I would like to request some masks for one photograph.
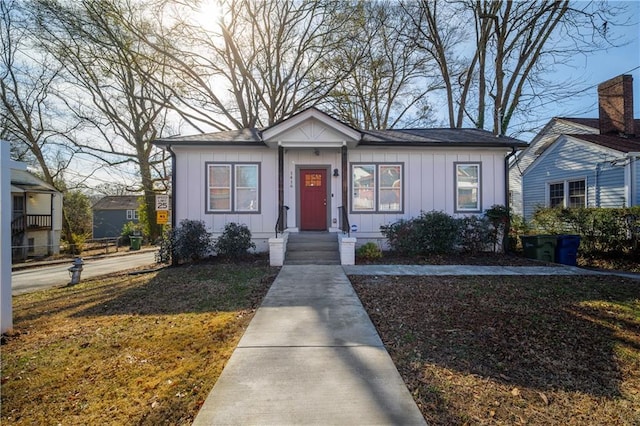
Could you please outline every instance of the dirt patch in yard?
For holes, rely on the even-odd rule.
[[[524,424],[547,425],[582,424],[640,424],[640,281],[607,276],[549,277],[520,276],[472,277],[395,277],[355,276],[350,278],[395,363],[428,423],[436,425],[465,424]]]

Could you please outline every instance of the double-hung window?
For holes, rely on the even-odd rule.
[[[461,163],[455,163],[455,212],[482,212],[481,199],[481,163]]]
[[[134,210],[130,209],[126,211],[126,214],[127,220],[138,220],[139,218],[139,214],[137,210]]]
[[[395,213],[403,211],[403,164],[372,163],[370,164],[351,164],[351,192],[352,196],[351,200],[352,212],[357,213],[367,212],[376,213],[394,212]]]
[[[548,204],[550,208],[559,207],[564,207],[573,208],[586,206],[586,181],[582,179],[580,180],[567,181],[550,183],[548,185]]]
[[[231,212],[250,213],[260,213],[259,198],[259,180],[260,168],[258,163],[206,163],[207,177],[207,189],[206,198],[207,213],[227,213]]]

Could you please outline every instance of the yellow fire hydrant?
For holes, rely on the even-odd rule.
[[[81,276],[81,271],[82,273],[84,263],[82,259],[83,258],[78,257],[74,259],[72,266],[68,268],[71,278],[71,283],[70,281],[69,285],[79,284]]]

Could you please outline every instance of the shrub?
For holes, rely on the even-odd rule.
[[[494,239],[495,229],[491,221],[486,217],[470,216],[459,219],[460,229],[460,237],[459,242],[463,251],[474,253],[485,251],[488,243],[493,242],[495,247],[495,243],[498,239]]]
[[[121,239],[123,244],[130,244],[129,236],[138,234],[139,235],[143,235],[143,226],[139,223],[133,222],[131,221],[124,224],[121,233]]]
[[[387,240],[391,250],[401,255],[406,256],[417,254],[418,252],[416,245],[417,242],[415,237],[414,228],[414,221],[402,219],[394,223],[388,225],[384,225],[380,227],[382,233]]]
[[[459,221],[443,212],[433,211],[429,212],[422,212],[420,216],[409,220],[401,220],[389,225],[381,226],[381,232],[387,239],[392,250],[401,255],[411,255],[444,254],[453,252],[458,241],[460,228]]]
[[[376,243],[372,242],[367,242],[356,250],[356,255],[361,258],[371,260],[378,259],[382,257],[382,252]]]
[[[582,208],[560,209],[540,208],[536,210],[532,219],[532,223],[539,232],[552,234],[571,233],[581,236],[580,251],[587,254],[602,253],[612,254],[623,253],[631,253],[638,250],[638,243],[640,236],[640,207],[633,207],[629,208]]]
[[[181,221],[177,228],[168,230],[165,234],[161,242],[159,251],[157,256],[159,261],[167,262],[172,259],[175,263],[192,262],[197,261],[207,256],[213,250],[213,241],[211,233],[206,230],[204,222],[200,221],[186,219]]]
[[[415,220],[415,229],[418,239],[417,243],[421,254],[445,254],[453,252],[459,239],[459,233],[460,225],[459,221],[445,213],[440,211],[432,211],[427,213],[423,212]]]
[[[222,234],[215,243],[214,246],[219,255],[226,256],[238,256],[245,255],[251,248],[255,249],[255,245],[251,239],[251,233],[248,227],[244,224],[240,225],[232,222],[227,224],[226,224]]]

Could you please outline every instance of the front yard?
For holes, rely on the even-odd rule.
[[[122,275],[100,280],[88,280],[77,286],[48,290],[14,297],[14,333],[3,337],[1,378],[2,394],[0,424],[190,424],[214,384],[277,273],[263,261],[258,264],[206,264],[169,269],[152,274],[132,276]]]
[[[614,277],[587,276],[569,277],[510,276],[484,277],[358,277],[351,280],[395,363],[429,424],[438,425],[463,424],[535,424],[539,425],[600,424],[640,425],[640,282]]]
[[[429,424],[528,424],[551,425],[578,424],[640,424],[640,281],[601,276],[551,277],[350,277],[399,370]],[[261,259],[234,264],[207,263],[173,268],[147,275],[121,275],[77,285],[14,297],[14,333],[3,337],[1,374],[2,391],[1,424],[190,424],[215,382],[278,271]]]

